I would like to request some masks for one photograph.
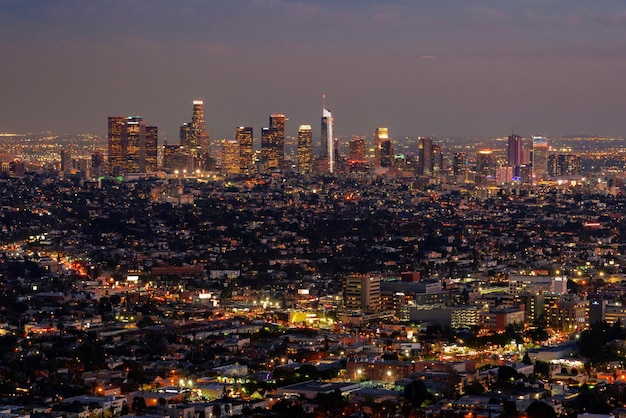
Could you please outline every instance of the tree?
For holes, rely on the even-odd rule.
[[[469,395],[482,395],[485,391],[485,389],[483,385],[477,381],[471,381],[465,388],[465,392]]]
[[[406,385],[404,390],[405,398],[415,407],[420,407],[426,400],[432,398],[428,391],[425,384],[422,380],[414,380]]]
[[[533,371],[535,375],[540,376],[543,378],[549,378],[550,374],[549,368],[549,364],[546,362],[542,362],[544,361],[537,360],[534,365],[534,367]]]
[[[147,407],[145,400],[145,398],[140,396],[137,396],[133,398],[132,407],[131,409],[135,414],[140,415],[144,413]]]
[[[509,383],[519,378],[520,374],[513,368],[509,366],[502,366],[498,367],[498,381],[501,382],[505,382]]]
[[[322,393],[318,393],[316,399],[319,409],[324,412],[330,413],[334,416],[339,416],[346,404],[346,402],[343,397],[340,391],[338,389],[333,392],[328,394]]]
[[[148,327],[154,325],[154,321],[151,316],[145,316],[140,320],[136,324],[138,328],[143,328]]]
[[[315,380],[319,379],[319,374],[317,369],[314,365],[310,364],[305,364],[298,368],[296,372],[296,373],[305,378],[308,380],[311,379]]]
[[[221,407],[219,403],[215,403],[212,408],[212,417],[219,418],[221,417],[221,411],[222,413]]]
[[[538,401],[534,401],[527,407],[526,413],[528,418],[556,418],[557,416],[555,411],[553,407],[548,404],[544,402]]]
[[[118,294],[114,294],[109,297],[109,301],[111,305],[118,306],[121,302],[121,298]]]
[[[508,400],[503,402],[503,411],[501,415],[499,416],[502,418],[519,418],[522,416],[521,415],[517,409],[517,407],[515,401],[510,401]]]

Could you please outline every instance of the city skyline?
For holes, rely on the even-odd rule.
[[[373,2],[284,1],[222,2],[135,2],[9,1],[0,4],[0,52],[6,59],[3,68],[0,125],[1,132],[26,132],[41,131],[106,133],[102,118],[112,114],[139,114],[156,123],[165,139],[176,140],[180,124],[188,119],[188,102],[197,99],[205,100],[206,128],[213,138],[233,138],[233,126],[262,126],[267,114],[284,113],[288,119],[286,135],[296,137],[299,124],[315,124],[319,117],[319,96],[328,95],[337,136],[368,135],[375,126],[389,126],[395,136],[504,136],[513,124],[520,132],[550,136],[581,134],[623,136],[626,129],[620,102],[626,91],[621,75],[626,67],[626,8],[616,0],[593,5],[583,1],[518,3],[510,1],[470,4],[453,0],[423,5],[399,0],[380,4]]]

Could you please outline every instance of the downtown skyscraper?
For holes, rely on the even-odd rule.
[[[144,167],[146,172],[156,171],[158,168],[158,128],[155,126],[146,126],[145,155],[145,165]]]
[[[366,147],[365,140],[360,136],[353,136],[349,143],[349,150],[348,159],[352,162],[366,162]]]
[[[269,117],[269,127],[265,128],[262,128],[261,143],[261,161],[266,171],[279,170],[284,169],[285,151],[285,132],[284,128],[285,124],[285,114],[271,114]]]
[[[548,144],[545,136],[533,136],[532,139],[533,148],[532,157],[532,176],[533,184],[536,184],[543,180],[547,179],[548,175]]]
[[[126,173],[137,173],[156,170],[156,160],[158,136],[158,129],[154,126],[147,126],[141,116],[130,116],[126,117],[118,116],[112,116],[108,118],[108,132],[107,136],[108,154],[108,170],[110,174],[116,175]]]
[[[201,100],[194,100],[193,105],[192,118],[191,122],[185,123],[180,127],[180,145],[190,150],[200,149],[204,150],[208,150],[210,136],[206,129],[204,116],[203,101]]]
[[[320,145],[320,156],[328,161],[328,172],[332,174],[335,170],[335,164],[336,160],[333,136],[334,119],[331,112],[324,107],[322,111]]]
[[[240,143],[236,140],[224,140],[222,143],[222,156],[221,169],[222,173],[227,174],[241,174],[241,166]]]
[[[254,169],[254,161],[253,138],[253,127],[245,127],[241,126],[236,128],[236,138],[235,138],[239,145],[240,165],[240,172],[248,174],[252,173]]]
[[[388,132],[388,128],[384,127],[380,127],[375,129],[374,136],[374,153],[375,151],[374,160],[374,167],[389,167],[391,164],[391,141]]]
[[[521,169],[523,156],[522,153],[523,149],[522,144],[522,137],[518,135],[513,134],[508,137],[507,156],[507,167],[512,168],[512,180],[517,181],[521,180]]]
[[[312,170],[312,130],[310,125],[300,125],[298,133],[297,158],[298,164],[298,170],[300,174],[310,174]]]
[[[176,160],[189,160],[190,155],[192,162],[181,165],[180,163],[175,164],[179,169],[184,166],[183,170],[187,170],[190,172],[194,170],[208,170],[214,168],[214,161],[211,157],[210,152],[210,135],[206,130],[204,115],[204,104],[202,100],[195,100],[193,103],[192,118],[191,122],[184,123],[180,128],[180,148],[174,153],[181,155],[173,158]],[[170,166],[169,170],[176,167]]]
[[[432,138],[428,137],[418,137],[418,170],[417,174],[421,176],[432,176],[434,167],[433,152],[433,147]]]

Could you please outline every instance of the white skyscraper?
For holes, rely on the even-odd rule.
[[[335,150],[333,136],[333,131],[334,119],[331,112],[325,107],[325,95],[323,95],[323,109],[321,121],[320,153],[320,156],[328,160],[328,172],[333,174],[335,166]]]
[[[334,153],[333,130],[333,120],[332,113],[327,109],[323,109],[322,120],[322,141],[325,142],[326,150],[325,154],[328,156],[328,162],[329,172],[332,173],[334,172],[335,158]]]

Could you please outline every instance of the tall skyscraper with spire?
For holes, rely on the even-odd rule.
[[[320,142],[321,156],[328,160],[328,172],[332,174],[335,170],[335,163],[336,159],[333,135],[334,119],[331,112],[325,106],[325,95],[323,95],[323,106],[321,122],[321,137]]]
[[[193,105],[192,118],[191,122],[183,124],[180,128],[180,145],[189,149],[190,150],[200,149],[205,151],[208,150],[210,137],[209,133],[206,130],[204,115],[203,104],[203,100],[194,100]]]
[[[183,124],[180,128],[180,143],[181,149],[178,150],[177,154],[184,154],[193,158],[193,163],[188,169],[194,170],[199,168],[205,170],[213,168],[214,161],[210,155],[210,135],[206,130],[204,115],[203,100],[193,100],[192,121]]]

